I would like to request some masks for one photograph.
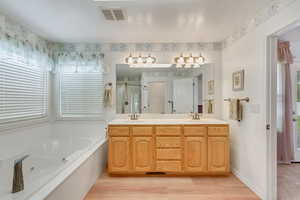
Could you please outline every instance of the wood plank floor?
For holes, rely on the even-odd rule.
[[[278,194],[278,199],[281,200],[299,200],[300,198],[300,164],[294,164],[290,165],[278,165],[278,178],[277,182]]]
[[[86,196],[85,200],[256,200],[260,199],[255,194],[233,175],[226,177],[109,177],[106,173],[101,177],[99,178],[97,182]]]

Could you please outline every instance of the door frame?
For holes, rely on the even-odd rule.
[[[267,200],[277,200],[277,63],[277,48],[278,36],[290,31],[300,26],[300,20],[299,20],[280,29],[272,34],[268,35],[266,38],[266,84],[266,107],[267,143]]]
[[[293,110],[294,114],[293,115],[293,119],[295,119],[295,117],[299,117],[296,115],[297,111],[297,86],[298,82],[297,73],[300,72],[300,70],[299,61],[294,61],[293,67],[296,67],[293,69],[294,68],[290,69],[294,71],[292,71],[293,76],[291,77],[292,79],[292,88],[293,106]],[[293,120],[293,129],[294,149],[293,147],[294,153],[294,162],[299,162],[300,160],[300,148],[298,148],[298,137],[299,137],[297,133],[300,131],[297,127],[297,121]]]
[[[277,50],[277,44],[278,38],[272,35],[267,37],[267,54],[266,83],[267,87],[266,98],[266,113],[267,113],[266,117],[267,131],[267,171],[267,200],[273,200],[277,199],[277,119],[276,121],[277,113]]]

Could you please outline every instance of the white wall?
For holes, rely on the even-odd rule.
[[[265,22],[249,32],[244,36],[223,50],[222,65],[222,90],[224,98],[233,97],[250,97],[250,102],[245,104],[244,120],[240,123],[228,120],[228,103],[223,102],[223,118],[229,121],[231,129],[231,154],[232,168],[233,172],[239,176],[241,180],[251,188],[263,199],[267,199],[267,138],[265,126],[266,126],[266,95],[267,91],[266,86],[266,66],[267,60],[266,56],[267,46],[267,36],[276,32],[282,28],[300,19],[300,1],[295,1]],[[245,90],[240,92],[232,92],[232,73],[245,68]]]

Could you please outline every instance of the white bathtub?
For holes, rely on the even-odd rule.
[[[74,190],[78,192],[82,189],[79,199],[85,194],[100,174],[106,162],[106,150],[105,125],[100,123],[92,122],[93,123],[83,122],[80,123],[64,122],[28,129],[13,133],[9,133],[5,135],[0,135],[0,200],[35,200],[50,199],[54,195],[56,200],[68,200],[65,195],[59,198],[59,194],[53,194],[58,187],[62,187],[65,181],[71,177],[77,170],[81,170],[81,166],[86,165],[100,165],[91,167],[87,170],[95,169],[91,180],[86,180],[87,184],[79,188],[70,188],[70,184],[64,190],[69,189],[71,194]],[[24,176],[25,190],[15,194],[11,194],[12,181],[13,177],[13,164],[14,160],[23,155],[30,155],[23,163],[23,172]],[[90,171],[80,172],[87,175]],[[77,185],[72,183],[71,185]]]

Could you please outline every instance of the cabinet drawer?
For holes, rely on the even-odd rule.
[[[208,127],[208,136],[228,136],[229,134],[229,130],[228,126],[224,126],[222,127]]]
[[[179,137],[156,137],[156,147],[159,148],[176,148],[181,147],[181,138]]]
[[[157,161],[156,164],[156,169],[157,171],[168,172],[178,172],[182,171],[182,168],[181,161]]]
[[[160,126],[156,127],[156,135],[161,136],[177,136],[181,135],[181,127],[179,126]]]
[[[206,127],[196,126],[187,126],[185,127],[184,128],[184,135],[187,136],[205,136],[207,132],[207,128]]]
[[[109,136],[129,136],[130,132],[129,129],[130,128],[125,126],[123,127],[109,127]]]
[[[182,157],[182,153],[181,149],[157,149],[157,159],[160,160],[169,160],[167,159],[180,160]]]
[[[153,127],[149,126],[150,127],[145,126],[141,126],[139,127],[132,127],[132,136],[152,136],[153,131]]]

